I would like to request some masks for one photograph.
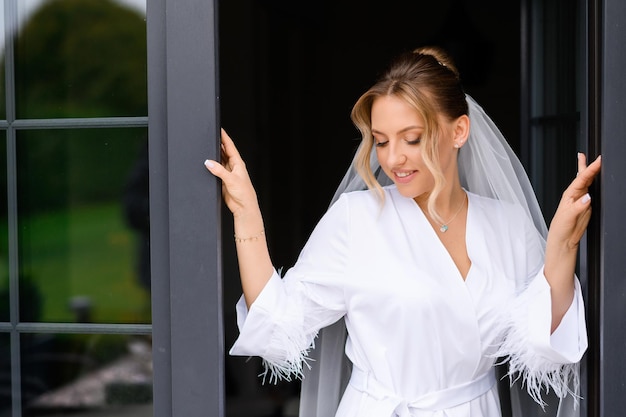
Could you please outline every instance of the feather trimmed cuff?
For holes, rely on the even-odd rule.
[[[550,288],[542,269],[528,287],[512,301],[503,321],[504,339],[495,356],[510,364],[508,374],[511,384],[520,379],[531,397],[543,407],[547,404],[542,400],[542,389],[547,393],[551,388],[560,399],[570,394],[578,401],[580,383],[579,362],[587,348],[587,338],[581,289],[577,279],[574,299],[568,311],[554,334],[550,335],[551,321],[551,299]]]
[[[243,356],[260,356],[263,360],[264,371],[260,375],[263,379],[263,384],[267,381],[274,384],[282,380],[290,381],[295,378],[302,379],[304,367],[310,368],[309,351],[318,332],[309,333],[305,331],[310,327],[305,324],[302,304],[299,298],[292,292],[288,295],[283,293],[285,284],[276,271],[248,311],[243,296],[237,304],[238,327],[241,333],[230,350],[230,355]]]

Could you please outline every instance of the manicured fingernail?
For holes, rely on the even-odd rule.
[[[204,165],[208,168],[210,169],[214,167],[214,162],[207,159],[206,161],[205,159]]]
[[[582,199],[582,203],[586,203],[591,200],[591,198],[589,194],[588,193],[584,195]]]

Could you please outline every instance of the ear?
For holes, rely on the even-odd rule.
[[[469,135],[470,127],[470,121],[468,115],[463,115],[455,120],[454,125],[454,148],[461,148],[466,142]]]

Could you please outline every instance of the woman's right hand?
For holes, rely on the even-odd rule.
[[[247,171],[245,164],[231,139],[222,128],[221,135],[222,164],[212,160],[205,160],[205,167],[214,175],[222,180],[222,192],[225,203],[233,214],[235,238],[242,287],[247,305],[250,307],[273,274],[273,268],[264,234],[263,222],[255,191]]]
[[[205,164],[206,168],[214,175],[222,180],[222,192],[225,203],[235,217],[242,215],[249,210],[259,211],[256,193],[246,168],[245,164],[233,142],[224,129],[221,129],[221,150],[222,164],[206,159]]]

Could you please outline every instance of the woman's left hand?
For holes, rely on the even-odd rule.
[[[574,277],[579,244],[582,237],[585,232],[591,216],[591,198],[587,190],[601,169],[601,157],[599,156],[587,167],[585,154],[578,153],[578,174],[564,192],[550,226],[547,238],[544,269],[544,274],[551,288],[552,312],[552,321],[551,330],[553,331],[557,328],[573,299],[575,288]]]
[[[586,157],[583,153],[578,153],[578,173],[576,177],[570,184],[563,194],[558,207],[550,225],[548,240],[564,249],[576,250],[589,222],[591,214],[591,198],[588,193],[588,189],[601,169],[601,156],[598,156],[591,164],[587,166]]]

